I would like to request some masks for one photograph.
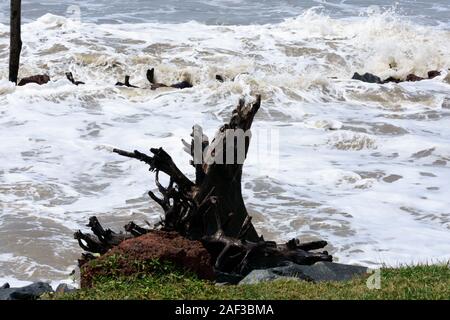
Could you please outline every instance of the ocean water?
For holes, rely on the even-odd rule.
[[[23,284],[33,280],[69,281],[69,275],[82,251],[73,238],[73,231],[85,230],[89,216],[95,215],[107,226],[119,231],[129,220],[157,222],[161,210],[147,197],[147,191],[155,188],[152,175],[142,163],[122,158],[108,151],[111,146],[132,150],[164,146],[184,172],[193,177],[188,155],[183,152],[181,138],[188,139],[193,124],[200,124],[210,137],[229,117],[239,98],[262,94],[263,103],[254,123],[252,145],[244,168],[243,191],[246,203],[258,230],[268,239],[283,241],[296,236],[303,240],[324,239],[330,243],[329,250],[337,261],[371,266],[446,261],[450,259],[450,77],[450,5],[449,1],[330,1],[258,1],[245,0],[203,1],[90,1],[23,1],[23,46],[20,77],[47,72],[53,81],[43,86],[15,87],[7,81],[9,34],[7,1],[1,0],[0,12],[0,283]],[[412,72],[424,77],[429,70],[440,70],[442,75],[434,79],[413,83],[377,85],[350,80],[354,72],[372,72],[382,77],[395,76],[403,77]],[[176,82],[182,72],[189,72],[195,87],[191,89],[150,91],[144,71],[155,66],[158,82]],[[113,85],[126,74],[142,89],[117,88]],[[64,77],[65,71],[72,71],[76,79],[88,84],[74,87]],[[216,73],[227,78],[223,84],[215,80]]]

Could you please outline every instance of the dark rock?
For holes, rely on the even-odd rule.
[[[365,73],[364,75],[360,75],[359,73],[354,73],[352,79],[357,80],[358,80],[369,83],[376,83],[381,84],[382,82],[381,78],[379,78],[379,77],[369,73]]]
[[[180,89],[189,88],[193,87],[192,84],[191,84],[187,81],[182,81],[182,82],[174,84],[173,84],[169,87]]]
[[[18,85],[19,86],[23,86],[30,83],[35,83],[39,85],[42,85],[47,83],[50,81],[50,77],[47,75],[35,75],[33,76],[28,77],[21,79],[21,80]]]
[[[256,284],[258,283],[272,281],[280,279],[284,279],[287,277],[279,276],[273,273],[271,269],[266,269],[264,270],[254,270],[247,275],[243,280],[239,282],[239,285],[243,285]]]
[[[428,79],[432,79],[436,77],[441,75],[441,72],[436,70],[431,70],[433,71],[429,71],[428,74]]]
[[[385,83],[389,83],[393,82],[394,83],[398,83],[402,82],[402,80],[394,77],[390,77],[386,79],[382,82]]]
[[[21,288],[4,288],[0,289],[0,300],[36,300],[41,296],[46,293],[53,293],[53,289],[51,287],[48,283],[41,282],[37,282]]]
[[[326,262],[319,262],[311,266],[301,266],[305,275],[309,277],[314,281],[345,281],[350,280],[356,276],[367,274],[368,268],[360,266],[349,265],[336,263]]]
[[[58,285],[55,291],[56,294],[63,294],[73,292],[77,290],[76,288],[68,285],[64,283],[62,283]]]
[[[221,272],[216,272],[215,275],[215,279],[216,283],[225,284],[238,284],[244,277],[240,275],[236,274],[225,273]]]
[[[301,280],[312,281],[313,279],[304,274],[303,269],[305,266],[294,264],[296,263],[287,262],[285,266],[283,266],[261,270],[254,270],[243,279],[239,284],[253,284],[265,281],[271,281],[279,279],[295,278]]]
[[[301,269],[296,268],[301,265],[297,265],[291,264],[293,265],[288,266],[272,268],[263,270],[254,270],[247,275],[243,280],[239,282],[240,285],[245,284],[256,284],[262,282],[272,281],[282,279],[295,279],[299,280],[312,281],[309,277],[304,274]]]
[[[366,274],[368,269],[365,267],[341,264],[329,262],[318,262],[311,266],[303,265],[299,265],[292,263],[286,266],[273,268],[262,270],[254,270],[243,279],[239,284],[252,284],[280,279],[293,279],[317,282],[326,281],[344,281],[349,280],[356,276]]]
[[[414,74],[410,74],[406,77],[406,81],[410,82],[414,82],[424,80],[424,78],[417,76]]]
[[[10,287],[9,283],[6,283],[0,287],[0,289],[6,289],[10,288]]]
[[[383,81],[377,76],[369,73],[365,73],[364,75],[360,75],[359,73],[355,73],[351,79],[358,80],[369,83],[377,83],[381,84],[390,83],[399,83],[405,81],[412,82],[424,80],[426,79],[413,74],[409,74],[406,78],[405,80],[399,79],[394,77],[390,77],[386,79]],[[428,79],[432,79],[442,74],[438,71],[434,70],[428,72]]]
[[[138,237],[125,240],[118,245],[114,247],[105,254],[94,260],[85,264],[81,268],[81,288],[91,287],[93,278],[97,276],[108,276],[113,272],[115,276],[127,276],[143,272],[142,267],[152,261],[169,262],[177,268],[189,271],[195,273],[200,279],[214,279],[214,272],[211,257],[200,241],[193,241],[183,237],[176,232],[152,231],[148,233]],[[114,255],[115,266],[113,271],[110,267],[105,267],[102,262],[111,258]],[[145,273],[151,273],[152,270],[145,269]]]

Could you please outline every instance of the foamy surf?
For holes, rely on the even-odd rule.
[[[193,124],[201,124],[210,138],[229,115],[230,109],[242,95],[249,97],[257,93],[263,96],[262,108],[254,124],[254,139],[244,171],[244,198],[259,230],[268,237],[281,241],[300,236],[304,239],[324,238],[331,244],[330,251],[339,261],[372,266],[450,260],[449,162],[450,158],[450,112],[448,70],[450,66],[450,31],[444,27],[418,25],[391,11],[371,14],[367,17],[335,18],[310,10],[279,23],[259,25],[210,25],[194,22],[175,24],[164,23],[110,24],[81,23],[69,18],[47,14],[23,26],[24,46],[20,76],[47,72],[53,81],[43,86],[14,87],[7,80],[7,49],[0,52],[0,136],[2,165],[0,169],[0,282],[13,279],[20,281],[67,279],[80,251],[72,237],[74,231],[84,226],[89,216],[96,215],[108,226],[118,229],[130,220],[157,222],[160,210],[146,195],[152,179],[144,165],[116,157],[108,151],[113,147],[142,150],[162,146],[169,152],[183,171],[193,175],[188,156],[183,151],[181,138],[188,138]],[[421,82],[379,85],[350,80],[354,71],[402,77],[411,72],[423,77],[431,69],[441,70],[442,76]],[[157,81],[175,83],[183,72],[189,72],[195,85],[194,89],[150,91],[144,71],[155,66]],[[113,85],[128,73],[140,89],[118,88]],[[8,48],[8,25],[0,25],[0,48]],[[87,85],[74,87],[63,75],[68,70]],[[215,81],[215,74],[224,75],[225,83]]]

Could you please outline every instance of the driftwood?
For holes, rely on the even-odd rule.
[[[10,9],[10,48],[9,71],[9,81],[13,82],[17,84],[19,67],[20,61],[20,56],[22,47],[21,32],[21,0],[11,0]]]
[[[189,88],[193,87],[192,86],[192,85],[189,81],[185,80],[181,81],[181,82],[170,85],[167,85],[162,83],[158,83],[155,81],[154,74],[154,68],[147,70],[146,76],[151,85],[151,90],[155,90],[162,87],[168,87],[180,89]]]
[[[120,233],[116,233],[109,229],[104,229],[99,222],[97,218],[94,216],[89,219],[89,223],[86,225],[91,228],[93,235],[89,234],[85,234],[80,231],[78,231],[74,234],[74,238],[78,240],[78,243],[81,248],[87,252],[82,254],[82,258],[78,260],[80,267],[86,262],[95,258],[91,253],[102,254],[106,253],[108,250],[122,242],[124,240],[134,237],[133,233],[129,234]]]
[[[118,82],[114,85],[119,86],[124,86],[134,88],[140,88],[136,86],[130,84],[129,79],[130,81],[130,76],[128,75],[125,76],[125,80],[122,84],[122,82]]]
[[[72,72],[66,72],[66,76],[69,81],[75,85],[82,85],[86,83],[79,81],[75,81],[73,76]]]
[[[319,261],[331,261],[332,257],[326,252],[311,252],[326,246],[328,242],[322,241],[301,243],[295,238],[281,245],[271,241],[266,241],[257,232],[247,211],[242,197],[241,184],[243,163],[247,154],[251,136],[249,132],[256,113],[260,107],[261,99],[259,95],[253,104],[248,105],[241,99],[232,114],[230,121],[220,128],[211,142],[199,126],[194,126],[190,143],[183,140],[186,149],[191,155],[196,174],[195,181],[192,181],[180,171],[170,156],[161,148],[152,148],[149,155],[136,151],[130,152],[118,149],[112,150],[117,154],[142,161],[150,167],[150,171],[155,172],[155,182],[160,196],[150,191],[149,196],[163,208],[164,216],[156,228],[166,231],[175,231],[187,238],[201,241],[213,258],[215,271],[219,278],[240,279],[252,270],[280,266],[290,262],[309,265]],[[131,222],[125,227],[127,234],[117,234],[108,229],[104,230],[94,216],[89,224],[95,236],[84,234],[79,231],[74,235],[84,250],[102,254],[127,237],[139,236],[150,231]],[[162,172],[170,177],[170,181],[166,187],[160,183],[159,176]],[[241,150],[238,141],[241,137],[244,141]],[[235,135],[237,131],[245,134],[243,136]]]
[[[166,87],[179,89],[190,88],[192,87],[192,85],[189,81],[185,80],[182,81],[174,84],[168,85],[161,83],[156,82],[154,76],[154,68],[147,70],[146,76],[151,85],[151,90],[157,90],[155,89]],[[126,74],[124,82],[118,82],[114,85],[119,86],[124,86],[132,88],[138,88],[140,87],[130,84],[130,76]]]

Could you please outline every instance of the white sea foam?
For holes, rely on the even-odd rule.
[[[48,14],[23,26],[24,44],[20,76],[47,72],[53,81],[43,86],[31,85],[16,88],[7,81],[7,54],[0,53],[0,153],[2,161],[0,169],[0,279],[44,280],[55,281],[66,278],[80,251],[71,235],[75,229],[84,229],[89,216],[96,215],[110,227],[118,229],[131,219],[141,223],[145,220],[158,221],[160,210],[146,195],[153,178],[142,163],[124,159],[107,151],[114,147],[131,150],[163,146],[175,159],[181,170],[193,177],[188,155],[183,152],[180,139],[189,137],[192,125],[201,124],[209,137],[229,117],[231,109],[242,95],[263,94],[263,104],[254,124],[255,136],[244,171],[244,197],[257,226],[267,237],[280,241],[299,236],[304,239],[322,238],[331,242],[330,250],[339,261],[371,265],[450,260],[450,204],[448,199],[450,174],[450,86],[447,75],[450,64],[450,30],[415,24],[391,12],[350,19],[335,19],[311,10],[278,24],[235,26],[210,26],[194,22],[179,24],[80,24],[73,20]],[[380,85],[349,80],[355,71],[402,77],[413,72],[423,77],[431,69],[442,70],[442,76],[424,82]],[[183,71],[189,72],[195,85],[194,89],[150,91],[144,71],[155,66],[158,82],[176,82]],[[131,74],[131,82],[143,89],[118,88],[113,85],[126,74]],[[7,26],[0,24],[0,48],[8,48]],[[64,78],[65,71],[72,71],[76,79],[88,84],[75,87]],[[266,134],[279,144],[279,149],[264,149]],[[227,78],[223,84],[215,80],[216,73]]]

